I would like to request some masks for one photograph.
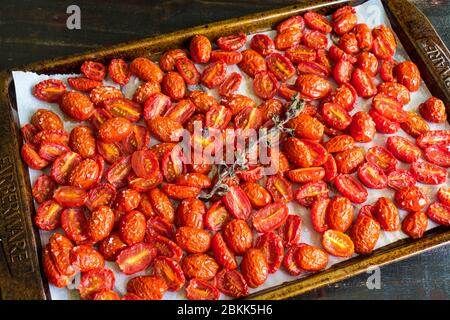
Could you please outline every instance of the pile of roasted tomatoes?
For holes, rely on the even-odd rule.
[[[82,76],[67,79],[69,90],[61,80],[45,80],[35,85],[34,94],[40,100],[58,104],[62,112],[74,121],[84,121],[68,133],[61,118],[50,110],[39,109],[22,129],[24,139],[21,154],[28,167],[39,170],[49,169],[34,182],[32,193],[38,207],[34,220],[39,230],[56,230],[43,250],[43,267],[50,283],[58,287],[67,287],[76,275],[81,276],[78,290],[82,299],[161,299],[165,292],[184,289],[188,299],[219,299],[219,292],[232,297],[244,297],[280,268],[292,275],[322,270],[328,266],[328,256],[349,257],[355,253],[368,254],[374,249],[381,231],[402,231],[413,238],[420,238],[426,229],[428,218],[441,225],[450,225],[450,188],[443,185],[437,195],[438,201],[430,203],[427,191],[415,184],[445,185],[450,164],[450,130],[430,130],[429,123],[446,123],[445,103],[434,97],[420,104],[419,113],[405,111],[403,107],[410,102],[410,94],[419,89],[421,78],[417,66],[411,61],[395,62],[396,42],[393,31],[384,25],[371,29],[365,24],[359,24],[354,8],[347,6],[336,11],[330,20],[315,12],[292,17],[279,24],[274,39],[264,34],[254,35],[245,50],[246,34],[230,35],[215,39],[215,47],[206,36],[198,35],[191,39],[189,51],[178,49],[165,52],[157,63],[140,56],[129,63],[120,59],[111,60],[108,67],[99,62],[85,61],[81,68]],[[175,161],[171,154],[179,139],[171,133],[184,128],[192,132],[194,121],[200,121],[204,127],[224,130],[228,128],[255,129],[273,126],[272,116],[284,113],[292,98],[298,93],[308,103],[299,116],[289,122],[293,135],[286,135],[277,154],[277,174],[263,178],[259,164],[229,180],[229,192],[206,203],[197,197],[210,189],[216,181],[209,175],[212,165],[205,162],[190,164]],[[302,218],[289,212],[287,205],[292,200],[309,209],[315,231],[322,234],[322,248],[301,243]],[[121,298],[114,290],[114,273],[105,267],[105,260],[114,261],[122,273],[130,275],[146,270],[145,275],[130,277],[125,295]],[[227,66],[235,64],[252,79],[254,92],[263,102],[259,105],[251,98],[236,93],[244,77],[238,72],[227,73]],[[133,74],[142,81],[131,99],[126,99],[120,89],[102,84],[107,73],[117,85],[126,85]],[[354,220],[354,204],[366,203],[369,189],[395,189],[394,200],[384,197],[362,207]],[[365,150],[360,143],[371,143],[376,132],[389,135],[385,146],[379,145]],[[370,112],[358,112],[357,97],[372,99]],[[221,97],[220,101],[202,90],[191,90],[202,86],[216,90]],[[327,34],[333,32],[335,43],[329,48]],[[399,208],[410,213],[400,222]],[[398,162],[410,164],[409,169],[397,168]],[[383,82],[376,87],[373,78],[379,75]],[[333,188],[340,195],[330,198],[329,188]],[[205,64],[202,73],[197,70],[198,64]],[[398,135],[399,130],[406,132],[409,138]],[[331,76],[337,84],[336,90],[330,82]]]

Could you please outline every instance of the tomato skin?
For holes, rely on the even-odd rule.
[[[146,218],[141,212],[137,211],[130,211],[123,216],[120,221],[119,229],[119,233],[122,240],[128,245],[132,245],[140,242],[144,240],[146,229]]]
[[[263,207],[272,202],[272,197],[266,188],[255,182],[245,182],[241,187],[248,197],[253,208],[258,209],[262,208]]]
[[[302,40],[303,35],[301,30],[299,29],[287,29],[280,32],[278,32],[274,39],[275,47],[278,50],[283,51],[299,44]]]
[[[48,176],[46,175],[40,175],[36,180],[33,186],[32,191],[33,198],[35,199],[37,203],[41,203],[48,200],[52,198],[54,190],[55,190],[56,186],[55,182]]]
[[[262,71],[255,74],[253,82],[253,90],[257,96],[263,99],[270,99],[274,97],[277,91],[278,82],[275,76],[272,72],[268,71]]]
[[[426,213],[420,212],[412,212],[407,215],[404,219],[402,223],[402,231],[412,238],[415,239],[421,238],[426,230],[428,225],[428,219]]]
[[[395,37],[391,29],[385,26],[386,25],[382,25],[377,27],[372,30],[373,40],[373,46],[372,51],[378,59],[385,60],[392,59],[395,53],[397,45],[396,42]]]
[[[64,130],[64,127],[62,122],[58,115],[53,112],[49,110],[43,109],[39,109],[32,115],[31,120],[31,124],[40,131],[47,130]]]
[[[26,143],[22,145],[21,152],[21,156],[24,162],[31,168],[36,170],[40,170],[44,168],[49,165],[49,162],[41,157],[31,144]]]
[[[401,127],[404,131],[410,135],[415,138],[419,137],[422,134],[429,131],[430,129],[429,125],[428,124],[421,116],[414,112],[406,112],[407,116],[405,122],[401,123]]]
[[[183,260],[182,265],[182,269],[187,279],[191,279],[193,278],[205,281],[208,281],[213,279],[219,270],[219,266],[213,257],[212,257],[207,254],[193,254],[186,256]]]
[[[236,94],[231,94],[223,98],[222,100],[222,104],[226,107],[228,108],[232,111],[232,115],[236,115],[246,107],[255,107],[257,106],[255,102],[250,98],[244,95]]]
[[[331,200],[327,206],[326,213],[326,223],[329,228],[343,232],[345,232],[351,225],[353,217],[354,209],[349,199],[341,196],[337,196]]]
[[[293,200],[293,192],[291,184],[283,177],[280,175],[274,175],[267,179],[266,188],[269,192],[271,194],[272,198],[275,202],[282,202],[287,203]]]
[[[348,111],[352,111],[356,105],[356,101],[357,95],[356,91],[351,84],[347,83],[344,83],[337,88],[328,98],[329,102],[336,103],[338,104],[346,110]]]
[[[187,58],[187,54],[186,51],[179,49],[175,49],[167,51],[161,56],[159,62],[160,67],[163,71],[167,72],[176,70],[175,69],[175,65],[177,60],[181,58]]]
[[[167,283],[169,291],[178,291],[185,285],[186,279],[184,274],[179,263],[169,258],[165,257],[156,257],[152,263],[152,267],[155,275],[163,279]]]
[[[85,202],[87,197],[87,192],[83,189],[78,187],[70,186],[59,186],[55,191],[53,195],[53,199],[59,204],[64,207],[78,207],[83,206]]]
[[[427,162],[418,161],[411,164],[410,170],[411,172],[417,180],[417,181],[421,183],[433,185],[437,185],[445,183],[447,179],[448,174],[447,170],[437,165]]]
[[[394,98],[381,94],[377,94],[373,99],[372,103],[372,107],[379,113],[383,116],[392,121],[401,123],[406,121],[407,116],[406,112],[402,108],[401,103]]]
[[[309,115],[305,114],[300,114],[295,118],[288,122],[287,127],[294,129],[294,134],[297,138],[301,139],[301,138],[320,141],[323,136],[324,132],[324,125],[319,121],[315,118]]]
[[[153,62],[149,58],[139,57],[133,60],[130,64],[129,67],[132,74],[144,81],[151,81],[159,83],[161,82],[163,77],[163,73],[161,69]]]
[[[177,226],[186,226],[198,228],[203,229],[204,225],[204,216],[206,212],[206,207],[202,201],[194,198],[190,198],[184,200],[178,205],[176,213],[176,222]]]
[[[321,180],[325,177],[325,169],[324,169],[320,167],[312,167],[310,168],[302,168],[298,169],[290,170],[287,172],[287,176],[291,181],[304,184],[304,183],[315,182]]]
[[[379,238],[381,228],[379,223],[373,218],[368,215],[360,213],[354,223],[350,231],[350,236],[354,244],[355,252],[361,254],[369,254],[374,248]]]
[[[389,173],[395,169],[398,162],[391,152],[385,148],[380,146],[375,146],[370,148],[366,154],[366,160],[371,163],[381,168],[384,172]]]
[[[242,51],[242,59],[240,63],[238,65],[243,71],[251,77],[254,78],[255,74],[261,71],[266,71],[267,67],[264,58],[257,52],[253,50],[249,49]]]
[[[263,233],[271,232],[280,227],[285,221],[288,215],[288,209],[285,203],[278,202],[274,202],[276,203],[269,204],[254,213],[252,217],[252,225],[254,229],[258,232]]]
[[[91,158],[95,155],[96,151],[96,144],[94,136],[92,129],[87,126],[78,126],[71,130],[69,141],[69,145],[73,151],[77,152],[83,159],[87,158]]]
[[[157,276],[138,276],[128,281],[127,286],[127,292],[138,296],[142,299],[147,300],[161,300],[163,296],[168,289],[168,286],[165,281],[161,278]]]
[[[396,75],[397,79],[399,83],[404,85],[409,91],[414,92],[418,91],[421,83],[421,78],[419,70],[417,66],[413,62],[409,61],[405,61],[400,63],[395,67],[394,71]]]
[[[350,6],[345,6],[333,12],[332,18],[333,22],[332,23],[333,29],[338,35],[342,35],[347,33],[353,30],[357,23],[358,18],[357,17],[356,12],[354,8]]]
[[[421,148],[424,149],[431,146],[443,147],[447,147],[450,143],[450,130],[433,130],[421,134],[416,140],[416,144]]]
[[[268,265],[265,257],[263,253],[258,249],[252,248],[247,251],[244,255],[240,266],[242,274],[247,283],[250,287],[255,288],[263,284],[267,280],[268,274]]]
[[[187,85],[194,85],[199,83],[200,81],[201,76],[194,63],[194,62],[186,57],[182,57],[184,58],[177,59],[176,64],[175,62],[176,69],[180,74],[183,78]]]
[[[267,67],[275,76],[278,80],[282,81],[286,81],[295,75],[295,68],[290,60],[285,56],[278,53],[272,53],[267,56],[266,61]]]
[[[328,263],[328,257],[327,253],[323,250],[313,246],[306,244],[301,244],[296,251],[296,256],[294,257],[297,264],[300,268],[306,271],[319,271],[325,269]]]
[[[61,80],[53,79],[47,79],[49,80],[44,80],[35,85],[33,89],[33,95],[40,100],[47,102],[52,103],[58,102],[62,96],[66,91],[66,86]]]
[[[67,276],[60,273],[56,267],[55,263],[52,256],[51,256],[49,243],[43,250],[42,256],[42,260],[44,272],[49,282],[59,288],[64,288],[69,284],[71,279]]]
[[[325,171],[325,175],[323,179],[324,181],[329,182],[333,181],[335,177],[336,177],[338,173],[337,170],[337,166],[334,157],[330,154],[328,154],[326,158],[326,160],[323,166]]]
[[[57,228],[61,223],[60,218],[62,210],[63,212],[63,207],[53,200],[46,200],[40,204],[38,208],[35,216],[34,221],[38,228],[42,230],[53,230]]]
[[[99,242],[98,250],[106,260],[111,261],[115,261],[118,254],[125,248],[127,248],[127,246],[121,239],[118,233],[113,232],[104,239]]]
[[[74,246],[70,240],[62,234],[58,233],[55,233],[50,236],[49,243],[50,254],[52,257],[56,267],[61,274],[65,275],[70,277],[76,275],[76,270],[71,264],[70,257],[70,253]]]
[[[239,219],[234,219],[225,226],[223,235],[226,242],[228,246],[236,255],[240,256],[244,254],[248,249],[252,247],[253,236],[250,228],[245,220]]]
[[[172,99],[177,101],[183,99],[186,93],[186,85],[182,76],[177,72],[171,71],[164,75],[161,85],[162,92],[168,95]]]
[[[252,37],[252,38],[250,42],[250,48],[265,57],[266,56],[272,53],[275,49],[275,45],[273,41],[269,36],[262,34],[257,34]]]
[[[334,156],[336,162],[337,168],[339,173],[347,174],[355,172],[359,167],[359,166],[363,164],[365,160],[364,154],[364,150],[359,147],[354,147],[353,149],[349,149],[339,153]]]
[[[114,212],[109,207],[105,206],[101,206],[96,210],[92,212],[90,217],[88,220],[88,231],[90,236],[92,240],[97,241],[103,240],[109,235],[113,228],[115,219]]]
[[[295,85],[296,88],[306,100],[316,100],[321,99],[327,96],[331,92],[332,88],[330,83],[325,79],[316,75],[308,74],[304,75],[300,75],[297,79]]]
[[[230,249],[226,243],[222,235],[218,231],[212,238],[211,242],[211,246],[216,262],[221,265],[225,269],[232,270],[237,268],[237,264],[234,253]]]
[[[316,51],[304,45],[298,45],[290,48],[285,51],[285,54],[288,59],[294,64],[298,64],[301,62],[313,62],[316,60],[317,56]]]
[[[322,238],[322,244],[325,250],[329,253],[335,256],[340,257],[349,257],[353,255],[354,251],[354,246],[353,242],[349,236],[337,230],[328,230],[323,233]]]
[[[235,51],[241,48],[245,45],[247,38],[246,34],[243,33],[239,33],[239,34],[221,37],[216,40],[216,43],[221,50],[228,51]]]
[[[238,64],[242,59],[242,55],[240,52],[230,51],[225,51],[215,50],[217,51],[212,51],[211,54],[210,61],[213,62],[221,60],[225,62],[228,65]]]
[[[377,92],[377,88],[368,74],[363,70],[359,68],[357,68],[353,71],[352,80],[352,84],[355,89],[360,97],[367,98],[373,97]]]
[[[150,244],[154,246],[157,250],[157,256],[164,256],[172,259],[180,263],[183,254],[182,250],[176,243],[169,239],[165,237],[160,235],[150,236],[146,238],[145,242]]]
[[[357,40],[359,48],[363,51],[369,51],[372,49],[373,39],[372,33],[368,25],[363,23],[360,23],[355,26],[354,30]]]
[[[450,208],[438,202],[433,202],[428,208],[426,213],[429,218],[436,223],[440,224],[441,225],[449,226],[450,224]]]
[[[284,257],[284,250],[282,238],[274,232],[270,232],[261,235],[256,239],[254,247],[262,252],[266,259],[268,266],[268,273],[275,273],[280,267]]]
[[[441,147],[429,147],[424,150],[424,156],[426,160],[432,163],[441,167],[447,168],[450,167],[450,152],[447,148]]]
[[[334,181],[336,187],[341,194],[349,199],[355,203],[364,203],[367,199],[368,193],[364,186],[357,180],[353,177],[347,174],[339,174]]]
[[[377,220],[380,224],[381,228],[387,231],[396,231],[400,229],[400,223],[398,209],[392,201],[385,197],[381,197],[375,204],[374,211],[374,215]]]
[[[431,97],[426,101],[419,106],[419,111],[423,118],[429,122],[438,123],[445,123],[447,119],[446,110],[445,106],[442,100],[435,97]]]
[[[411,142],[405,138],[400,136],[390,136],[387,140],[386,144],[389,151],[391,151],[394,156],[401,161],[408,163],[416,162],[420,158],[422,153],[420,149]]]
[[[411,212],[420,211],[425,208],[429,201],[428,196],[423,189],[417,186],[410,186],[396,191],[395,196],[395,200],[399,208]]]
[[[329,51],[329,55],[332,60],[337,63],[338,62],[343,59],[346,60],[348,60],[350,63],[355,64],[357,61],[357,59],[353,56],[344,52],[344,51],[337,46],[333,44],[330,48]]]
[[[214,286],[205,281],[193,278],[195,279],[190,279],[186,288],[186,295],[187,299],[192,300],[218,300],[220,295],[218,289]]]
[[[395,84],[397,80],[394,75],[394,69],[397,63],[394,59],[390,58],[392,59],[382,60],[381,64],[380,73],[380,75],[381,79],[386,83],[391,82]]]
[[[215,285],[219,291],[229,296],[236,298],[240,298],[244,297],[248,295],[248,286],[245,280],[240,272],[236,270],[232,270],[222,269],[216,276],[214,280]]]
[[[157,116],[150,120],[152,121],[147,121],[147,125],[150,132],[155,137],[162,142],[178,142],[181,138],[181,134],[183,129],[182,125],[178,122],[166,117]]]
[[[372,53],[368,52],[362,52],[358,57],[358,67],[367,73],[370,77],[375,77],[378,72],[378,61],[377,59]]]
[[[322,49],[326,49],[326,48],[328,44],[328,39],[325,34],[319,31],[311,31],[304,34],[302,39],[304,44],[308,47],[315,50]]]
[[[82,64],[81,69],[81,71],[85,76],[86,77],[92,80],[101,81],[105,78],[106,72],[106,67],[102,64],[98,62],[90,61],[86,61]]]
[[[182,249],[190,253],[203,253],[209,250],[211,241],[211,235],[206,230],[190,227],[184,226],[177,229],[175,236],[176,242]]]
[[[68,77],[67,81],[70,87],[78,91],[84,92],[88,92],[92,90],[97,87],[101,86],[102,82],[101,81],[97,81],[84,77]]]
[[[333,29],[330,22],[328,21],[326,17],[320,14],[315,12],[310,11],[304,14],[304,19],[307,26],[311,29],[320,31],[326,33],[330,33]]]
[[[376,128],[375,124],[370,115],[366,112],[358,112],[353,116],[352,121],[349,126],[349,130],[350,134],[354,139],[355,141],[365,143],[371,142],[376,132]]]
[[[235,218],[240,219],[248,219],[251,213],[252,209],[250,201],[244,191],[238,186],[232,186],[229,190],[222,198],[223,202],[228,210]]]
[[[172,203],[166,194],[158,188],[154,188],[148,192],[149,200],[153,209],[157,215],[168,220],[169,222],[173,222],[175,215],[175,211]]]
[[[388,183],[388,179],[386,175],[382,169],[376,165],[368,162],[362,165],[358,170],[358,176],[361,181],[369,188],[378,189],[383,189],[387,187]]]

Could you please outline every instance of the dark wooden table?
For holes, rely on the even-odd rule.
[[[82,52],[88,50],[189,27],[297,3],[302,1],[283,0],[217,0],[186,0],[154,1],[132,0],[123,1],[103,0],[99,1],[83,0],[72,1],[62,0],[20,0],[10,1],[0,0],[0,70],[32,62]],[[450,251],[448,246],[436,249],[412,258],[381,268],[381,289],[368,290],[366,283],[370,274],[364,274],[309,293],[297,298],[302,299],[450,299]],[[414,1],[430,19],[449,48],[450,45],[450,0],[434,0],[432,1]],[[81,8],[81,30],[68,30],[66,26],[67,6],[75,4]]]

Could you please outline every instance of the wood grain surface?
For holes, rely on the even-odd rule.
[[[148,1],[138,0],[118,1],[108,0],[94,1],[84,0],[66,1],[38,0],[32,1],[20,0],[10,1],[0,0],[0,70],[27,64],[32,62],[82,52],[88,50],[190,27],[239,16],[294,4],[301,2],[289,0],[240,0],[229,1],[193,0]],[[367,288],[366,282],[370,274],[364,274],[311,292],[294,299],[450,299],[450,251],[448,245],[403,261],[381,268],[381,288],[371,290]],[[422,1],[412,1],[427,15],[448,47],[450,46],[450,1],[446,0]],[[81,9],[81,30],[68,30],[66,26],[66,7],[76,3]]]

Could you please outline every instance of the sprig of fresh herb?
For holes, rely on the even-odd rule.
[[[221,196],[228,192],[229,188],[225,181],[235,178],[236,174],[240,171],[248,170],[248,165],[245,155],[256,151],[254,149],[258,146],[260,142],[265,141],[269,142],[274,138],[282,133],[293,135],[293,129],[284,126],[291,120],[297,117],[305,107],[305,103],[303,99],[301,99],[300,94],[296,94],[293,98],[285,113],[282,117],[275,115],[272,118],[274,125],[270,130],[266,130],[259,138],[245,149],[237,150],[235,154],[236,161],[232,164],[221,163],[213,167],[210,173],[211,178],[217,176],[217,180],[210,192],[199,197],[203,199],[208,200],[217,194]]]

